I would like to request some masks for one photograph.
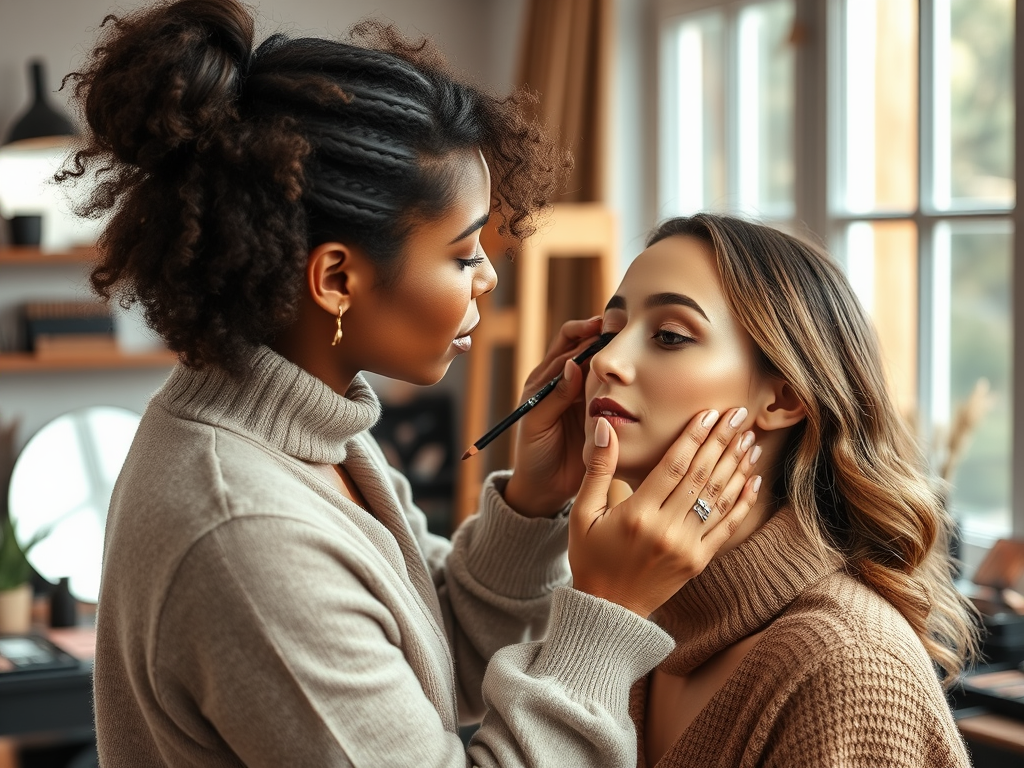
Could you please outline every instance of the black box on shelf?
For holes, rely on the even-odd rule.
[[[113,347],[115,343],[115,332],[113,318],[107,306],[97,301],[38,301],[24,304],[22,308],[22,320],[25,348],[33,352],[60,351],[73,349],[77,346],[98,347]]]

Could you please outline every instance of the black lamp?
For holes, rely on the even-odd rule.
[[[49,104],[44,83],[43,63],[37,59],[29,62],[30,82],[34,97],[33,101],[26,112],[15,122],[4,143],[8,144],[27,139],[74,135],[73,125],[68,119]]]
[[[75,131],[69,119],[50,104],[45,86],[43,63],[39,60],[31,60],[28,66],[32,100],[26,111],[18,117],[0,148],[0,163],[4,172],[0,182],[0,212],[9,217],[11,240],[16,245],[40,245],[44,238],[42,228],[44,212],[48,207],[41,197],[46,195],[39,189],[53,173],[53,156],[60,156],[66,151],[68,139]]]

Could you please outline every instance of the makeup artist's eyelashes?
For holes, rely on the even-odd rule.
[[[461,269],[472,268],[478,266],[483,262],[484,258],[483,256],[478,256],[468,259],[456,259]]]

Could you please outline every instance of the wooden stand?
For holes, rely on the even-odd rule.
[[[555,205],[549,217],[543,220],[537,233],[522,243],[514,260],[515,300],[508,306],[497,306],[489,296],[479,300],[482,321],[474,336],[467,378],[467,393],[463,427],[463,447],[467,447],[519,403],[525,379],[543,357],[552,336],[564,320],[576,318],[584,319],[601,313],[618,280],[617,229],[613,213],[599,203],[568,203]],[[456,490],[454,528],[476,511],[483,478],[489,469],[511,466],[510,439],[500,439],[476,456],[461,463]],[[483,244],[493,261],[502,260],[507,246],[492,233]],[[512,350],[511,381],[504,380],[509,374],[498,358]]]

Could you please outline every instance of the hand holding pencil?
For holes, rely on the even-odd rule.
[[[521,414],[509,423],[519,421],[513,452],[513,473],[504,491],[505,501],[522,516],[534,517],[553,516],[572,499],[580,486],[586,468],[582,457],[585,438],[585,421],[584,383],[589,365],[589,356],[577,363],[572,360],[600,340],[601,317],[565,322],[552,342],[543,361],[531,374],[524,388],[523,405],[547,388],[548,394],[540,397]]]

